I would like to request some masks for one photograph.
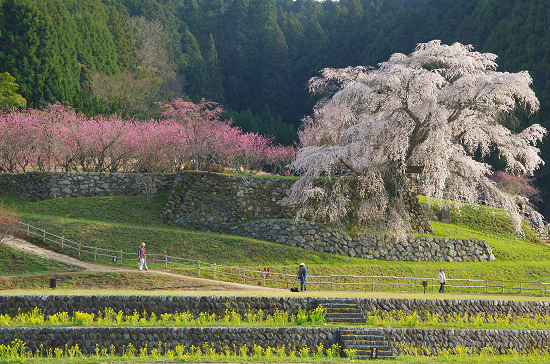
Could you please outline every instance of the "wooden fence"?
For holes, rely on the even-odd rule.
[[[275,272],[267,268],[257,270],[216,264],[162,254],[154,254],[148,253],[148,263],[154,262],[163,265],[165,269],[172,268],[196,270],[198,276],[223,281],[229,281],[287,289],[298,284],[297,275]],[[307,283],[309,288],[320,290],[398,291],[419,292],[437,292],[439,284],[436,278],[430,277],[363,276],[353,275],[335,275],[317,276],[309,275]],[[37,237],[45,243],[52,243],[57,245],[63,250],[71,250],[79,257],[86,255],[97,261],[97,257],[103,257],[115,263],[121,264],[126,261],[137,262],[137,254],[85,245],[57,235],[50,233],[43,229],[18,221],[13,224],[17,234]],[[473,293],[503,293],[510,294],[533,293],[543,296],[548,295],[550,283],[527,281],[510,281],[498,279],[452,279],[447,279],[446,288],[447,292]]]

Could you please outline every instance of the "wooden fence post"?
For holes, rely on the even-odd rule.
[[[61,240],[61,248],[63,251],[64,245],[64,237],[62,237]]]
[[[119,257],[120,261],[121,266],[122,264],[122,257],[123,253],[124,252],[120,251],[120,259]]]
[[[79,259],[81,256],[81,245],[82,244],[78,243],[78,253]]]
[[[523,292],[522,291],[522,282],[521,281],[519,282],[520,284],[519,290],[520,288],[519,293]]]
[[[95,247],[94,261],[97,261],[97,247]]]
[[[200,277],[201,273],[201,262],[199,259],[198,264],[198,274]]]
[[[217,265],[218,264],[214,263],[214,280],[216,280]]]
[[[44,228],[43,230],[43,241],[45,244],[46,240],[46,232]]]
[[[167,269],[167,265],[168,261],[167,256],[165,253],[165,269]]]

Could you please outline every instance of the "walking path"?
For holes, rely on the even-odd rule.
[[[138,269],[131,269],[127,267],[113,266],[81,261],[75,258],[43,248],[20,238],[6,237],[0,242],[13,249],[39,256],[43,258],[59,261],[68,264],[79,267],[88,272],[134,272]],[[218,288],[230,290],[257,291],[276,291],[280,292],[285,290],[267,287],[254,286],[236,283],[218,281],[181,275],[155,269],[141,273],[146,274],[151,273],[184,280],[191,282],[195,282],[202,286],[212,285]]]

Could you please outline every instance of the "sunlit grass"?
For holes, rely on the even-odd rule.
[[[462,224],[445,224],[435,221],[431,222],[436,233],[427,236],[479,240],[487,240],[498,261],[489,263],[477,262],[402,262],[362,259],[305,250],[275,243],[228,235],[187,230],[164,225],[160,222],[159,215],[165,205],[167,194],[156,195],[152,209],[148,209],[145,196],[111,196],[88,198],[72,198],[31,202],[12,198],[4,200],[18,209],[23,220],[56,234],[90,246],[133,252],[141,242],[146,242],[148,253],[166,254],[221,265],[235,266],[258,270],[268,267],[274,272],[294,275],[298,264],[306,261],[310,275],[341,275],[417,277],[434,277],[441,266],[445,267],[449,278],[469,278],[473,279],[496,278],[511,280],[550,281],[550,247],[519,239],[507,231],[501,234],[495,229],[490,220],[495,216],[492,211],[476,216],[478,222],[469,227]],[[193,270],[179,270],[174,271],[197,276]],[[110,260],[97,258],[100,263],[113,264]],[[127,261],[122,264],[133,268],[134,261]],[[83,255],[82,260],[93,260],[93,256]],[[156,269],[163,268],[162,264],[151,263]],[[463,207],[461,214],[469,214],[468,209]],[[35,242],[41,244],[41,239],[35,238]],[[49,245],[54,250],[57,246]]]

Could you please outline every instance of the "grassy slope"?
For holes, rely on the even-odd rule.
[[[278,272],[294,273],[297,263],[304,261],[308,264],[310,275],[346,274],[365,275],[384,275],[426,277],[433,277],[443,264],[450,278],[494,278],[550,281],[550,248],[519,239],[503,229],[502,221],[490,228],[496,218],[492,215],[477,216],[475,222],[456,219],[456,224],[443,224],[434,222],[435,236],[488,240],[498,261],[490,263],[435,263],[395,262],[360,259],[307,251],[278,244],[233,236],[190,231],[167,227],[160,222],[158,216],[165,203],[166,195],[157,195],[152,209],[146,209],[145,197],[110,196],[106,197],[51,200],[32,203],[14,199],[4,200],[13,205],[23,215],[23,220],[84,244],[131,252],[136,250],[140,242],[147,242],[148,252],[164,253],[217,264],[242,266],[261,270],[265,267],[270,267]],[[464,226],[474,226],[476,230]],[[466,210],[463,216],[469,216]]]
[[[17,251],[0,244],[0,275],[18,275],[49,271],[47,272],[64,272],[78,270],[77,268],[55,261],[48,260],[35,255],[30,254]]]

